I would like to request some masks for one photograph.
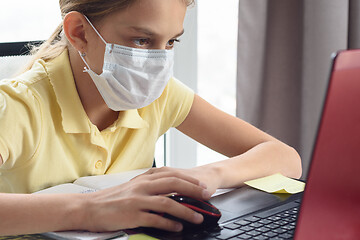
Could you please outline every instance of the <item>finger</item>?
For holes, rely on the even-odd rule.
[[[207,186],[199,180],[187,174],[183,173],[179,171],[173,170],[169,170],[172,168],[164,168],[164,170],[155,170],[151,169],[148,171],[152,171],[150,173],[143,176],[144,178],[145,176],[147,180],[155,180],[160,178],[173,177],[179,178],[189,182],[200,186],[204,188],[207,188]]]
[[[203,221],[203,217],[202,215],[183,205],[173,200],[166,197],[160,196],[153,196],[142,202],[144,204],[143,206],[145,210],[150,208],[150,210],[159,213],[166,213],[177,218],[185,220],[192,223],[199,224]],[[165,222],[163,219],[163,224],[169,224],[167,217]],[[173,222],[173,220],[170,221]]]
[[[140,215],[141,223],[140,221],[140,226],[147,227],[157,228],[160,229],[173,232],[178,232],[182,231],[183,227],[181,223],[168,219],[165,218],[159,215],[152,213],[145,212]]]
[[[154,169],[157,169],[155,168],[151,168],[145,172],[134,177],[129,181],[133,181],[133,180],[149,176],[150,175],[153,173],[154,173]]]
[[[176,177],[165,177],[167,178],[162,178],[151,181],[147,183],[147,187],[145,190],[148,195],[157,195],[162,194],[177,193],[193,197],[200,199],[210,199],[211,195],[208,190],[200,186]]]

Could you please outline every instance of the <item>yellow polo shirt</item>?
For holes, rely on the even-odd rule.
[[[150,105],[141,109],[119,112],[119,117],[111,126],[101,131],[90,121],[84,110],[76,89],[69,61],[68,52],[64,51],[60,56],[48,62],[39,59],[29,71],[13,79],[0,80],[0,153],[5,163],[0,167],[0,192],[29,193],[62,183],[72,182],[78,178],[84,176],[112,173],[142,168],[151,167],[154,158],[155,144],[158,138],[170,128],[180,125],[189,113],[194,97],[193,91],[175,79],[171,79],[161,96]]]

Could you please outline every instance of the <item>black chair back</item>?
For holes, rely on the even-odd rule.
[[[38,45],[42,43],[42,41],[29,41],[25,42],[10,42],[0,43],[0,57],[9,56],[28,55],[29,53],[29,46],[32,45]]]

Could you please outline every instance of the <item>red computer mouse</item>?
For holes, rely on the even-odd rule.
[[[176,218],[167,214],[163,214],[165,215],[163,216],[182,223],[184,227],[184,228],[203,227],[214,225],[217,225],[217,223],[221,216],[221,212],[213,205],[209,202],[204,200],[197,199],[187,196],[178,194],[174,194],[169,196],[168,197],[181,204],[203,215],[204,221],[200,224],[194,224],[181,219]]]

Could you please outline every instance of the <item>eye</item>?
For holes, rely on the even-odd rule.
[[[146,38],[141,38],[139,39],[134,39],[133,41],[136,46],[141,47],[145,47],[150,44],[150,39]]]
[[[180,42],[180,39],[173,39],[169,40],[166,46],[167,49],[170,49],[174,47],[175,43],[176,42]]]

